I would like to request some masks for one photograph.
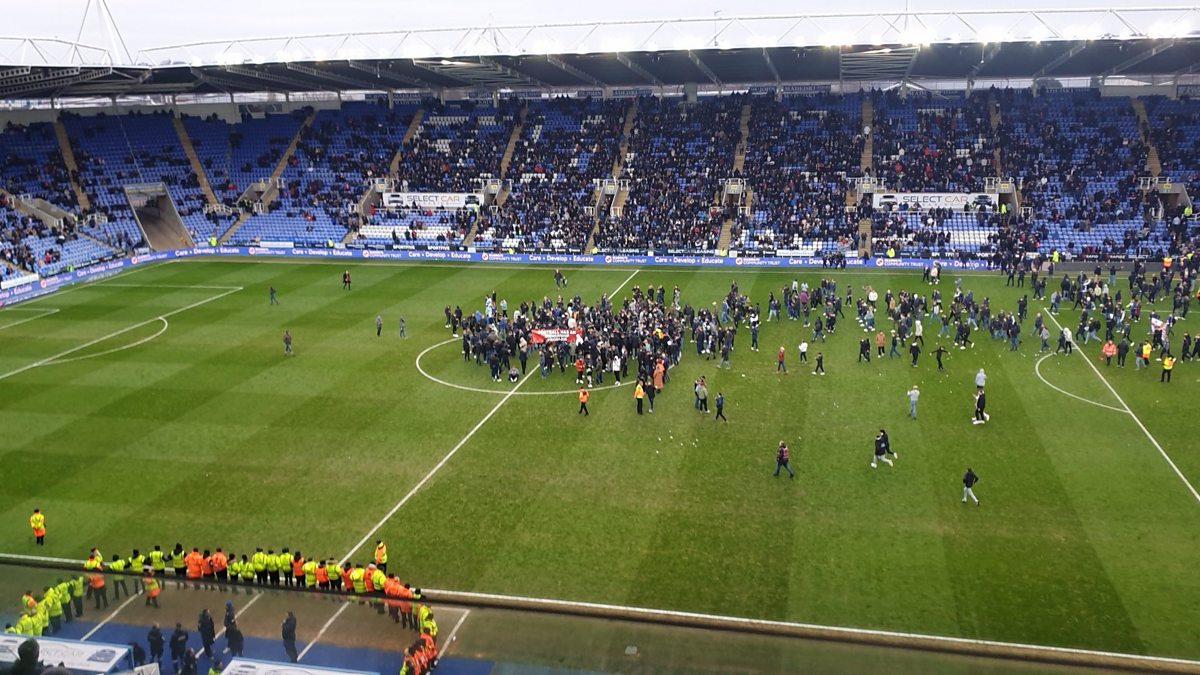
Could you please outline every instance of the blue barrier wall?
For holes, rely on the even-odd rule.
[[[440,261],[484,263],[514,263],[560,265],[706,266],[816,268],[823,267],[823,259],[816,256],[772,257],[725,257],[701,255],[672,255],[505,253],[416,250],[390,250],[319,248],[277,248],[217,246],[157,252],[104,262],[0,291],[0,306],[30,299],[56,290],[65,285],[115,273],[132,266],[167,260],[212,256],[230,256],[313,259]],[[918,259],[880,258],[846,258],[846,268],[881,268],[922,269],[936,262],[946,269],[986,269],[987,262],[982,260]]]

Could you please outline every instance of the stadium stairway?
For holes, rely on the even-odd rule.
[[[395,180],[398,173],[399,164],[402,158],[402,149],[417,133],[424,115],[424,108],[418,108],[414,113],[399,146],[393,154],[389,167],[389,176]],[[368,184],[363,195],[358,202],[357,212],[360,218],[360,224],[365,224],[370,209],[377,205],[381,198],[373,184]],[[358,233],[356,229],[349,229],[342,239],[342,243],[349,243],[354,240]]]
[[[201,190],[208,204],[216,206],[219,202],[215,195],[208,180],[206,172],[195,151],[194,146],[177,110],[172,116],[173,123],[181,145],[197,178]]]
[[[873,162],[874,108],[872,98],[864,95],[861,110],[861,118],[860,122],[864,128],[870,124],[871,132],[865,135],[863,148],[860,160],[860,169],[865,177],[867,175],[872,175],[871,169]]]
[[[993,92],[989,93],[988,104],[988,109],[991,129],[993,138],[998,137],[998,132],[1001,122],[1001,114],[999,104]],[[995,174],[998,178],[1003,176],[1001,157],[1001,153],[998,142],[996,143],[993,151],[994,155],[993,159],[995,170]]]
[[[638,112],[637,99],[635,98],[630,101],[629,106],[627,110],[622,130],[621,142],[617,156],[614,160],[612,175],[613,178],[619,178],[621,174],[629,144],[629,138],[633,128]]]
[[[1147,147],[1147,165],[1151,176],[1158,177],[1162,172],[1162,166],[1158,151],[1153,140],[1153,136],[1150,132],[1150,124],[1144,103],[1139,97],[1130,97],[1131,105],[1137,117],[1139,134],[1142,141]]]
[[[265,204],[269,204],[278,197],[278,182],[283,173],[294,154],[304,131],[312,125],[316,115],[316,110],[310,110],[294,134],[290,142],[281,155],[268,180],[268,187],[259,200]],[[238,230],[251,215],[251,211],[243,211],[229,228],[220,236],[219,243],[225,243]]]
[[[739,126],[740,138],[735,150],[732,168],[735,175],[740,175],[744,168],[749,138],[749,122],[751,114],[751,105],[747,103],[741,107]],[[734,218],[728,217],[723,221],[718,238],[717,251],[727,251],[731,240]],[[719,194],[718,200],[722,199]]]
[[[518,141],[521,137],[528,110],[528,104],[524,104],[519,111],[511,132],[510,136],[500,163],[499,173],[500,177],[506,176]],[[463,242],[463,246],[472,246],[479,232],[479,220],[477,219],[472,225]],[[510,189],[504,184],[494,198],[493,204],[498,207],[505,203],[510,193]]]
[[[744,169],[746,154],[749,138],[749,122],[751,114],[751,106],[747,103],[742,106],[739,124],[740,135],[739,142],[736,147],[732,168],[735,174],[740,174]]]
[[[513,155],[515,151],[516,145],[521,136],[528,111],[528,103],[521,107],[511,133],[499,166],[499,176],[502,177],[506,175]],[[497,202],[502,205],[501,194],[497,194]],[[505,198],[507,197],[506,191],[501,190]]]
[[[78,164],[64,124],[60,119],[56,119],[54,125],[56,136],[64,162],[69,172],[71,185],[82,213],[92,210],[89,197],[79,184],[75,177],[78,172]]]
[[[638,113],[637,98],[630,100],[623,123],[621,140],[617,155],[613,163],[611,177],[618,180],[622,173],[625,160],[629,145],[629,139]],[[598,187],[595,193],[593,226],[582,253],[586,254],[592,252],[595,248],[595,237],[599,229],[602,210],[600,208],[603,197],[603,190]],[[629,194],[629,190],[619,190],[609,208],[623,208]]]
[[[389,175],[393,178],[397,178],[399,171],[399,165],[402,159],[404,146],[408,145],[418,132],[424,117],[425,111],[423,107],[417,109],[410,124],[405,133],[402,139],[400,147],[397,148],[390,164]]]

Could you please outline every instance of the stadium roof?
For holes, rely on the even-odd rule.
[[[108,48],[62,39],[0,38],[0,99],[225,93],[373,90],[654,88],[694,83],[720,89],[735,89],[743,85],[818,82],[888,82],[934,80],[1026,80],[1047,77],[1135,77],[1176,78],[1200,72],[1200,6],[1165,7],[955,10],[799,14],[535,24],[522,24],[302,35],[199,42],[129,50],[103,0],[96,1]]]

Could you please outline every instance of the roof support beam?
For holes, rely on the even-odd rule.
[[[467,80],[462,77],[451,72],[441,72],[428,67],[420,62],[418,59],[411,59],[410,61],[413,66],[436,75],[454,80],[459,83],[458,86],[469,86],[478,85],[478,83]]]
[[[1150,49],[1142,52],[1119,64],[1101,73],[1099,77],[1104,78],[1121,73],[1132,67],[1169,49],[1176,45],[1176,40],[1173,39],[1163,44],[1156,44]]]
[[[972,67],[968,73],[966,78],[969,82],[973,82],[980,72],[998,56],[1002,48],[1002,43],[997,43],[982,46],[982,54],[979,63]]]
[[[1192,74],[1200,71],[1200,63],[1195,63],[1191,65],[1170,74],[1170,78],[1177,83],[1178,79],[1183,76]]]
[[[523,81],[534,86],[544,88],[551,88],[549,85],[527,74],[510,67],[502,64],[489,57],[484,56],[479,58],[480,63],[487,65],[509,76]]]
[[[367,81],[330,72],[302,64],[296,63],[286,63],[287,69],[318,80],[336,82],[357,89],[370,89],[377,88],[375,84]]]
[[[435,89],[439,87],[428,81],[397,73],[388,68],[377,63],[366,63],[352,60],[347,62],[347,66],[355,70],[374,75],[377,79],[389,80],[407,87],[415,87],[427,89]]]
[[[221,70],[233,75],[250,79],[255,80],[271,82],[292,88],[296,88],[302,90],[308,90],[315,87],[312,83],[271,73],[263,70],[235,65],[220,66]]]
[[[594,86],[601,87],[606,86],[603,82],[576,67],[569,64],[558,57],[553,55],[547,55],[546,58],[549,63],[557,67],[567,73]]]
[[[1079,42],[1068,50],[1045,65],[1034,74],[1031,79],[1036,80],[1047,75],[1056,68],[1060,66],[1076,56],[1086,48],[1088,42]]]
[[[617,53],[616,57],[619,62],[633,72],[644,79],[648,82],[657,86],[663,86],[662,82],[647,70],[632,61],[623,53]]]
[[[763,58],[777,85],[781,83],[781,78],[770,56],[769,51],[764,47],[761,52]]]
[[[221,77],[216,73],[206,72],[198,68],[190,68],[192,74],[198,81],[209,85],[219,90],[229,94],[236,92],[241,92],[248,89],[246,84],[233,79],[229,79]]]
[[[722,84],[718,77],[715,74],[700,58],[694,51],[688,49],[687,56],[707,78],[714,84],[718,86]]]
[[[8,97],[13,95],[41,91],[48,89],[56,89],[78,83],[86,82],[110,75],[114,71],[109,67],[84,70],[77,68],[68,68],[49,71],[49,75],[30,81],[0,87],[0,97]]]
[[[21,66],[19,67],[7,68],[0,70],[0,80],[27,75],[31,72],[31,68],[28,66]]]

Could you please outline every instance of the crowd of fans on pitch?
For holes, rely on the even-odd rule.
[[[512,306],[494,292],[485,298],[483,307],[468,314],[458,308],[445,307],[446,326],[460,341],[464,361],[488,368],[491,380],[515,382],[535,368],[543,378],[569,372],[580,386],[604,385],[607,377],[614,385],[634,380],[661,393],[664,382],[670,380],[667,371],[681,360],[684,331],[708,310],[695,311],[690,305],[680,305],[679,288],[669,292],[664,286],[643,288],[635,285],[618,305],[605,294],[594,304],[587,304],[579,295],[523,301]],[[568,331],[570,339],[545,338],[540,331]]]
[[[1151,124],[1139,122],[1127,100],[1084,91],[1038,93],[996,89],[962,95],[889,91],[846,95],[702,97],[693,103],[671,97],[607,100],[578,99],[423,102],[395,107],[361,102],[319,112],[301,136],[268,209],[301,237],[323,223],[351,233],[363,223],[387,227],[393,244],[459,246],[472,231],[480,248],[582,251],[590,240],[599,251],[714,250],[724,223],[731,223],[731,249],[809,249],[821,254],[850,251],[859,243],[858,222],[870,219],[874,254],[988,256],[1054,248],[1073,256],[1143,255],[1157,257],[1191,240],[1190,211],[1144,186],[1150,173],[1147,137],[1157,144],[1166,176],[1195,190],[1200,182],[1185,160],[1190,147],[1200,147],[1200,108],[1188,101],[1147,100]],[[0,225],[0,248],[6,275],[62,268],[60,239],[87,236],[101,258],[142,244],[122,187],[150,176],[168,185],[184,218],[201,218],[215,234],[225,230],[234,216],[200,212],[204,205],[198,179],[180,146],[140,140],[142,129],[164,129],[169,117],[158,114],[82,117],[66,112],[79,171],[68,171],[50,124],[8,125],[1,139],[7,192],[37,196],[82,218],[57,230],[9,209]],[[291,139],[279,129],[300,129],[298,112],[287,127],[230,124],[222,142],[241,165],[223,166],[220,147],[206,147],[202,161],[218,200],[236,208],[247,176],[269,173]],[[994,202],[964,211],[898,212],[855,202],[850,181],[861,176],[879,181],[887,191],[979,192],[986,177],[1015,178],[1023,207],[1003,214]],[[389,175],[395,158],[397,190],[475,192],[483,175],[507,181],[496,202],[478,209],[356,212],[369,181]],[[84,224],[72,181],[90,197],[93,211],[125,226]],[[597,194],[593,181],[611,176],[616,159],[629,195]],[[126,138],[125,155],[93,151],[103,138]],[[744,179],[746,199],[726,198],[722,181]],[[503,176],[500,162],[518,124],[521,128]],[[636,108],[628,139],[621,132],[632,106]],[[866,97],[875,111],[871,121],[860,118]],[[742,140],[742,106],[749,105],[747,137]],[[272,129],[268,139],[246,137],[257,128]],[[863,149],[869,136],[873,152],[864,166]],[[411,125],[417,108],[423,108],[421,123]],[[734,169],[741,148],[745,165]],[[410,125],[416,132],[401,144]]]

